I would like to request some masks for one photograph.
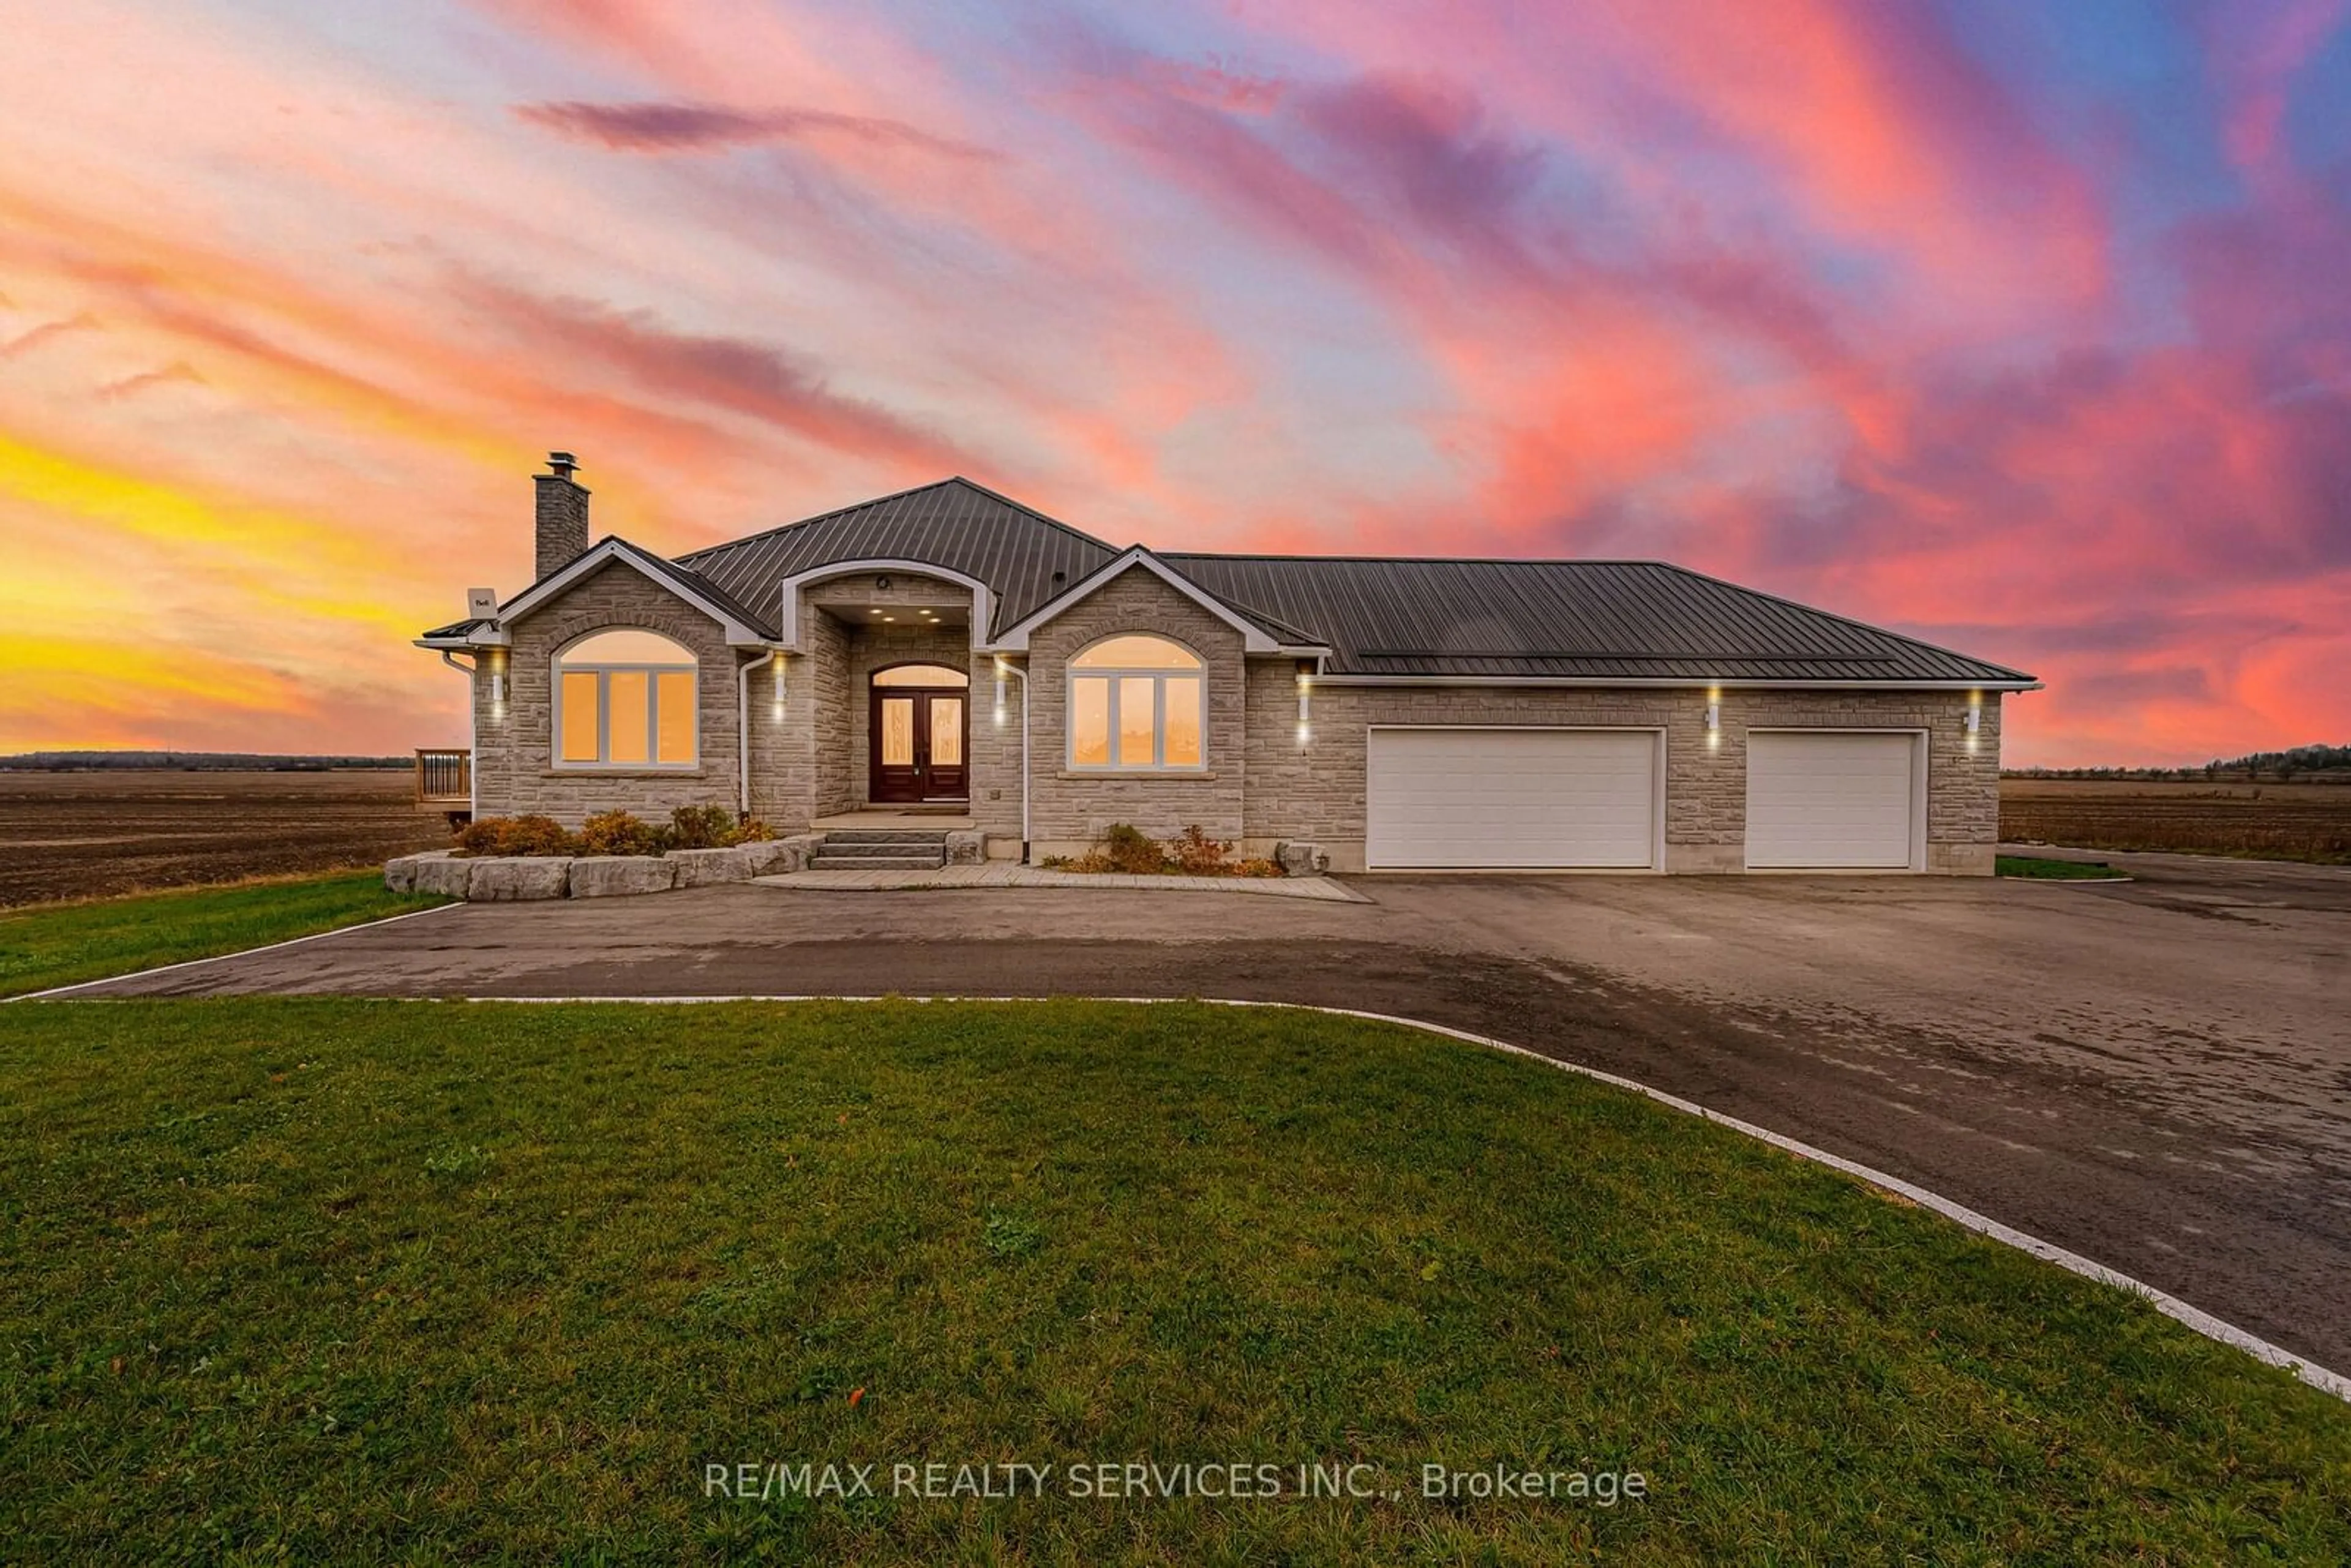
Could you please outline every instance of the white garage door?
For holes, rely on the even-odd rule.
[[[1913,862],[1915,737],[1906,733],[1750,733],[1748,750],[1747,865],[1761,868],[1908,868]]]
[[[1379,729],[1368,732],[1366,862],[1371,868],[1648,868],[1654,865],[1656,737],[1654,732],[1537,729]]]

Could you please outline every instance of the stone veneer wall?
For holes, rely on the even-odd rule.
[[[543,813],[575,827],[590,812],[621,807],[650,819],[664,818],[679,804],[713,804],[734,810],[737,797],[737,655],[717,622],[629,567],[609,563],[540,610],[510,625],[511,647],[485,653],[475,679],[477,793],[483,815]],[[667,635],[692,650],[698,662],[698,766],[691,770],[556,770],[552,760],[552,660],[558,649],[584,633],[614,627],[646,628]],[[502,662],[508,677],[508,698],[501,713],[491,698],[491,680]]]
[[[809,747],[823,788],[813,792],[808,817],[853,810],[870,804],[870,676],[876,668],[913,661],[937,663],[965,671],[970,677],[968,741],[970,813],[983,831],[1017,842],[1020,828],[1017,679],[1008,684],[1008,723],[1000,728],[994,720],[994,658],[973,651],[973,593],[962,584],[900,570],[880,574],[862,572],[802,588],[799,624],[807,656],[796,661],[825,692]],[[962,610],[965,627],[932,626],[904,620],[884,624],[871,610],[895,606]],[[892,580],[887,591],[875,586],[883,574]]]
[[[1314,841],[1332,852],[1334,870],[1361,870],[1364,856],[1367,725],[1546,725],[1662,727],[1667,731],[1666,869],[1670,872],[1739,872],[1744,869],[1747,731],[1751,727],[1888,727],[1928,731],[1928,871],[1965,874],[1990,873],[1998,830],[1999,695],[1984,695],[1980,732],[1970,748],[1962,725],[1970,699],[1964,692],[1774,691],[1731,689],[1721,692],[1719,744],[1707,745],[1700,689],[1315,686],[1311,695],[1311,742],[1297,744],[1295,672],[1287,662],[1250,663],[1248,706],[1248,796],[1243,839],[1253,852],[1286,839]]]
[[[1725,690],[1719,745],[1705,744],[1702,690],[1316,686],[1309,745],[1297,744],[1295,666],[1289,659],[1244,659],[1240,633],[1141,568],[1133,570],[1034,632],[1029,655],[1033,839],[1038,854],[1077,852],[1118,821],[1164,837],[1193,823],[1261,854],[1284,839],[1322,844],[1340,871],[1363,867],[1367,724],[1585,724],[1667,729],[1667,870],[1677,873],[1743,870],[1746,739],[1750,727],[1923,728],[1928,732],[1928,871],[1988,873],[1998,832],[1999,695],[1983,696],[1981,731],[1971,747],[1962,727],[1967,693]],[[542,811],[569,824],[615,805],[657,820],[679,804],[736,805],[737,667],[745,660],[709,617],[625,566],[609,565],[512,629],[514,646],[485,654],[475,684],[478,789],[484,815]],[[911,659],[934,660],[970,671],[971,812],[984,831],[1011,842],[1020,834],[1020,681],[1007,683],[1008,723],[994,723],[994,658],[973,651],[968,629],[862,622],[872,581],[857,577],[810,590],[799,621],[803,653],[786,656],[782,716],[774,706],[775,663],[754,674],[751,691],[752,810],[783,831],[865,802],[868,680],[873,667]],[[551,763],[551,680],[554,652],[577,635],[618,625],[655,629],[693,649],[699,662],[700,766],[692,771],[556,771]],[[1200,775],[1075,775],[1066,768],[1066,661],[1094,639],[1122,632],[1160,632],[1196,649],[1207,665],[1207,768]],[[969,605],[967,589],[898,572],[891,602]],[[509,700],[496,712],[488,677],[502,666],[509,675]]]
[[[1112,823],[1124,821],[1161,837],[1196,823],[1214,837],[1236,840],[1242,835],[1246,748],[1243,639],[1238,631],[1141,567],[1131,569],[1030,634],[1032,841],[1037,854],[1079,852]],[[1207,682],[1206,770],[1197,774],[1075,774],[1067,768],[1067,660],[1101,637],[1122,632],[1156,633],[1177,640],[1203,657]]]

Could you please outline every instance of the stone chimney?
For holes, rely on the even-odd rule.
[[[545,579],[585,552],[589,546],[589,490],[572,478],[578,461],[569,452],[554,451],[548,456],[550,472],[535,476],[536,497],[536,578]]]

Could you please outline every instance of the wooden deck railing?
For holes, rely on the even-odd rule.
[[[415,796],[419,807],[470,807],[472,752],[466,748],[417,748],[415,752]]]

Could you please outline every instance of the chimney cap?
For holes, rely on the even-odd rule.
[[[555,476],[569,478],[578,466],[578,462],[574,455],[567,451],[557,450],[549,453],[548,463]]]

